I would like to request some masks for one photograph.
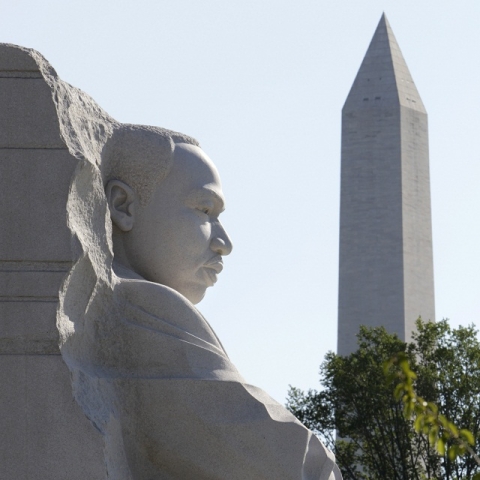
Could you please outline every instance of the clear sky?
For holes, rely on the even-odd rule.
[[[290,384],[306,389],[318,386],[318,368],[326,352],[336,348],[340,166],[340,112],[383,10],[386,14],[429,114],[436,304],[437,318],[449,317],[453,325],[478,322],[480,310],[480,147],[480,0],[447,1],[443,0],[149,0],[0,0],[0,40],[37,49],[51,62],[61,78],[89,93],[112,116],[122,122],[158,125],[195,136],[219,168],[228,204],[222,219],[235,246],[217,285],[199,306],[220,337],[235,364],[248,381],[265,389],[282,403]]]

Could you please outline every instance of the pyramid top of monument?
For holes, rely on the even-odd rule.
[[[400,105],[425,113],[427,113],[416,87],[385,14],[381,18],[345,103],[343,110],[356,110],[360,108],[366,108],[379,106]]]

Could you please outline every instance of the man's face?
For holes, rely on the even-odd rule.
[[[173,164],[169,174],[156,188],[147,206],[135,206],[135,222],[132,230],[127,235],[125,245],[130,263],[133,269],[147,280],[169,286],[183,295],[193,303],[198,303],[204,296],[206,288],[213,285],[223,267],[222,256],[231,253],[232,244],[218,218],[224,208],[224,199],[218,172],[209,158],[200,148],[185,144],[176,144]]]

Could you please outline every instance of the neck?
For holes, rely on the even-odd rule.
[[[125,247],[124,243],[125,233],[123,232],[114,225],[113,224],[112,235],[113,251],[114,257],[112,266],[114,271],[117,276],[125,278],[129,278],[142,279],[142,277],[136,273],[129,260]]]

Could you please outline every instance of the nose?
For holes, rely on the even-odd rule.
[[[215,227],[210,245],[210,249],[216,253],[223,256],[228,255],[231,253],[233,246],[230,238],[224,228],[222,224],[218,222]]]

